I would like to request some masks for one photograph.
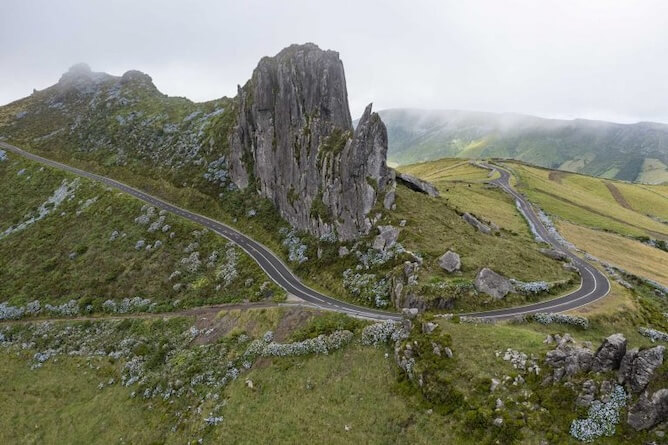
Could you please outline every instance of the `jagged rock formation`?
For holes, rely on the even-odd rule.
[[[320,50],[315,44],[292,45],[273,57],[264,57],[235,99],[225,98],[198,104],[183,98],[168,97],[159,92],[149,76],[138,71],[129,71],[120,76],[94,72],[85,64],[75,65],[54,85],[0,109],[0,135],[39,150],[64,150],[104,165],[128,166],[144,174],[169,179],[180,186],[186,184],[209,189],[210,184],[218,186],[217,195],[237,188],[254,190],[273,202],[282,217],[295,227],[318,236],[335,234],[340,240],[351,240],[368,233],[375,221],[369,214],[379,204],[377,210],[395,208],[395,172],[386,165],[388,141],[386,127],[368,105],[355,130],[350,116],[343,65],[336,52]]]
[[[618,378],[619,383],[627,383],[630,387],[632,392],[638,393],[644,390],[653,377],[655,370],[663,364],[663,356],[665,349],[664,345],[639,351],[637,347],[627,351],[620,363]]]
[[[394,172],[386,166],[387,132],[378,115],[368,106],[354,131],[349,110],[343,65],[336,52],[320,50],[315,44],[288,47],[274,57],[262,59],[249,82],[239,90],[237,124],[229,138],[230,177],[240,189],[252,186],[274,203],[282,216],[294,226],[320,236],[335,232],[340,240],[350,240],[368,232],[373,224],[367,216],[379,199],[387,209],[393,205],[391,197],[395,182]]]

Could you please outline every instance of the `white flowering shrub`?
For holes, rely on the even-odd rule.
[[[535,295],[547,292],[552,288],[551,284],[545,281],[524,282],[514,279],[510,279],[511,283],[514,285],[515,289],[521,292],[526,294]]]
[[[587,418],[574,420],[571,424],[570,431],[571,436],[578,440],[585,442],[590,442],[601,437],[608,437],[615,434],[616,426],[620,420],[620,411],[626,404],[628,397],[623,387],[617,384],[611,394],[608,403],[603,403],[597,400],[592,403],[589,409]]]
[[[409,333],[406,331],[401,323],[391,320],[376,323],[365,327],[362,332],[361,343],[367,346],[376,346],[387,343],[389,341],[395,341],[407,338]]]
[[[661,341],[668,342],[668,333],[650,328],[644,327],[639,327],[638,332],[642,335],[649,338],[653,342],[657,341]]]
[[[201,266],[200,253],[196,251],[191,253],[188,257],[185,257],[180,260],[181,265],[185,268],[185,270],[191,273],[197,272]]]
[[[7,160],[8,158],[8,157],[5,150],[0,149],[0,162],[3,162]]]
[[[388,279],[384,278],[377,280],[375,274],[362,274],[354,272],[352,269],[346,269],[343,273],[343,286],[354,296],[372,303],[377,307],[385,307],[389,305],[390,291],[390,284]]]
[[[2,302],[4,303],[0,303],[0,320],[14,320],[19,319],[23,317],[25,313],[25,307],[19,307],[11,306],[6,302]]]
[[[369,249],[364,253],[356,250],[354,252],[363,268],[367,270],[373,267],[382,265],[386,263],[390,260],[403,253],[407,252],[405,248],[399,243],[395,243],[392,247],[386,250]]]
[[[300,238],[296,234],[296,230],[294,229],[281,228],[279,232],[284,238],[282,243],[288,250],[288,258],[290,262],[296,262],[300,264],[308,260],[308,258],[305,254],[308,248],[307,245],[302,243]]]
[[[66,303],[56,306],[48,304],[44,304],[44,309],[52,314],[56,315],[65,316],[73,316],[79,314],[79,309],[78,304],[76,300],[71,300]]]
[[[237,268],[239,257],[237,250],[232,246],[227,248],[225,254],[226,262],[222,265],[220,267],[217,274],[217,278],[223,281],[225,286],[227,286],[233,282],[239,275]],[[213,257],[209,257],[210,263],[213,263],[212,258]]]
[[[535,313],[530,317],[535,321],[541,324],[547,325],[555,323],[571,325],[583,329],[588,329],[589,325],[589,322],[587,318],[578,316],[573,316],[564,314],[552,313]]]

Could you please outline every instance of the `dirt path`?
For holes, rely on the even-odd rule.
[[[606,187],[607,187],[611,194],[617,202],[618,204],[627,209],[632,210],[633,209],[625,198],[619,190],[615,185],[609,182],[605,182]]]
[[[548,179],[557,183],[560,184],[562,183],[562,179],[565,175],[565,173],[560,171],[550,171],[548,175]]]
[[[319,308],[308,303],[281,303],[266,302],[262,303],[242,303],[222,304],[199,307],[170,312],[156,313],[141,313],[93,316],[69,317],[51,317],[43,318],[39,317],[14,320],[0,320],[0,325],[4,325],[47,322],[98,321],[133,319],[167,318],[182,317],[195,317],[199,319],[215,316],[221,311],[242,310],[256,310],[268,308],[284,307],[291,308],[300,307],[304,308],[317,309]]]

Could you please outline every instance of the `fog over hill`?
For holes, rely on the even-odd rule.
[[[401,164],[406,164],[446,157],[505,157],[521,160],[541,166],[624,180],[651,183],[662,183],[668,181],[668,125],[648,122],[625,124],[580,119],[570,120],[548,119],[512,113],[496,113],[450,110],[389,109],[379,112],[388,129],[389,143],[389,161]]]

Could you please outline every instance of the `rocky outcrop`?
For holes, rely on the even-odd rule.
[[[597,388],[596,382],[590,379],[585,381],[582,385],[582,389],[578,396],[576,400],[576,406],[583,407],[589,407],[596,398]]]
[[[385,250],[389,249],[395,245],[398,239],[400,231],[399,229],[389,225],[387,226],[379,226],[378,229],[379,233],[374,239],[373,248],[379,250]]]
[[[488,268],[483,268],[477,275],[474,282],[474,285],[477,291],[489,295],[497,300],[501,299],[514,290],[512,283],[506,278],[500,275]]]
[[[354,131],[350,115],[343,66],[337,52],[320,50],[314,43],[288,47],[275,56],[262,58],[251,79],[240,91],[236,100],[238,109],[236,125],[229,136],[229,170],[232,181],[240,189],[251,187],[273,202],[282,216],[295,227],[319,236],[335,233],[340,240],[351,240],[370,231],[372,224],[367,216],[379,199],[387,209],[393,206],[391,193],[395,185],[394,171],[386,167],[387,131],[379,116],[368,106]]]
[[[439,193],[435,186],[428,182],[420,179],[412,175],[405,173],[397,173],[396,176],[397,182],[398,182],[415,191],[426,194],[432,197],[438,197]]]
[[[594,361],[592,365],[592,371],[597,372],[604,372],[618,369],[626,351],[627,340],[621,333],[617,333],[606,338],[596,352],[594,357]]]
[[[642,394],[636,404],[629,409],[627,421],[630,426],[637,430],[641,430],[648,429],[668,419],[668,389],[664,388],[657,391],[650,397],[647,393]]]
[[[663,364],[664,346],[656,346],[656,347],[640,351],[636,348],[627,351],[620,363],[618,374],[618,379],[619,383],[628,384],[632,392],[638,393],[644,390],[653,377],[655,370]]]
[[[567,334],[559,340],[557,347],[553,350],[548,352],[546,356],[546,364],[553,369],[552,376],[548,377],[546,383],[553,382],[557,382],[561,380],[575,375],[582,372],[587,372],[591,369],[594,357],[593,353],[589,348],[577,346]]]
[[[460,256],[456,252],[449,250],[439,258],[438,262],[440,267],[450,274],[461,269],[461,263]]]
[[[468,213],[463,213],[462,217],[466,222],[475,228],[479,231],[485,234],[489,234],[492,233],[492,229],[490,227],[483,223],[474,216]]]

